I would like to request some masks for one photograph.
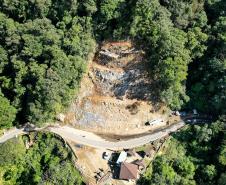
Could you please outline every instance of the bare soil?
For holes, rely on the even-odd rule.
[[[103,136],[109,135],[108,139],[113,139],[123,135],[138,135],[161,127],[167,125],[168,115],[168,110],[164,105],[157,103],[154,91],[153,82],[150,77],[144,58],[144,52],[142,51],[136,50],[131,42],[105,42],[100,48],[99,52],[97,52],[93,60],[89,65],[87,74],[84,75],[81,83],[81,87],[76,100],[73,103],[69,110],[65,115],[65,123],[69,124],[77,128],[84,130],[98,133]],[[159,119],[160,117],[164,120],[162,123],[147,127],[145,123],[150,120]],[[99,54],[101,51],[107,51],[119,55],[119,58],[113,58]],[[135,136],[127,136],[131,138]]]

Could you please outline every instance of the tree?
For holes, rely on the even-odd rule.
[[[216,175],[217,173],[214,165],[207,165],[203,167],[203,177],[204,177],[206,181],[210,183]]]
[[[194,27],[196,28],[189,29],[188,34],[187,32],[188,38],[188,47],[191,52],[191,58],[195,58],[203,56],[204,52],[207,48],[207,46],[205,45],[208,38],[208,35],[202,32],[200,28],[198,27]]]
[[[93,52],[94,45],[94,41],[92,37],[92,25],[90,17],[77,17],[72,10],[78,7],[75,1],[66,2],[56,1],[58,2],[48,1],[44,2],[40,1],[29,2],[31,7],[25,6],[23,11],[26,12],[21,18],[19,23],[8,17],[2,13],[0,15],[0,39],[1,43],[0,50],[1,55],[0,74],[0,87],[5,98],[7,98],[17,110],[17,117],[20,121],[24,122],[28,121],[40,126],[46,122],[54,119],[56,114],[69,104],[78,86],[86,65],[86,61],[90,53]],[[43,3],[48,6],[33,15],[30,15],[32,8],[41,10],[40,8],[44,6]],[[8,14],[7,7],[3,6],[4,12]],[[65,14],[57,15],[60,12],[64,12]]]
[[[0,103],[1,101],[0,106],[0,128],[10,128],[15,120],[16,116],[16,109],[11,105],[10,104],[10,103],[7,98],[6,99],[0,91]]]
[[[160,99],[174,109],[179,109],[183,104],[183,103],[188,101],[188,97],[185,92],[185,82],[187,74],[188,63],[191,61],[190,52],[186,47],[187,43],[186,34],[185,32],[177,28],[173,27],[172,21],[170,19],[170,12],[165,8],[160,5],[158,1],[144,0],[146,1],[138,1],[135,11],[133,21],[131,28],[131,35],[137,39],[142,40],[145,44],[144,48],[146,48],[147,52],[147,57],[150,63],[151,70],[154,74],[153,76],[154,80],[158,81],[159,89]]]
[[[218,184],[220,185],[224,185],[226,180],[226,173],[222,173],[218,181]]]
[[[207,22],[207,18],[206,14],[204,10],[204,5],[203,1],[199,1],[195,0],[194,1],[180,0],[173,0],[169,1],[165,0],[160,0],[161,4],[167,8],[171,13],[172,14],[171,18],[174,23],[176,27],[184,29],[189,27],[196,26],[201,27],[206,26]]]
[[[24,143],[25,140],[29,140],[27,136],[19,137],[8,141],[3,144],[0,144],[0,182],[3,182],[3,184],[43,184],[49,184],[53,185],[62,184],[72,184],[82,185],[82,178],[78,172],[73,165],[71,151],[67,149],[62,141],[56,138],[51,134],[39,133],[34,135],[31,133],[30,138],[35,138],[33,146],[26,150]]]
[[[226,95],[225,97],[226,89],[225,85],[226,81],[225,70],[226,60],[224,55],[226,46],[225,44],[226,39],[225,35],[226,21],[226,17],[219,17],[219,18],[213,27],[209,42],[211,43],[206,53],[203,57],[201,62],[195,65],[190,68],[192,69],[190,73],[189,80],[190,87],[189,94],[192,100],[190,105],[197,108],[201,111],[208,111],[217,115],[225,114],[225,103]]]

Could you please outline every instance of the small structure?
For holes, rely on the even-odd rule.
[[[132,162],[132,163],[138,166],[140,170],[141,169],[144,169],[146,166],[143,160],[138,160],[138,159]]]
[[[116,162],[116,164],[119,164],[125,161],[127,157],[127,153],[124,151],[122,151],[119,156]]]
[[[127,152],[128,156],[132,156],[130,157],[135,156],[136,156],[136,152],[135,149],[131,149],[127,150]]]
[[[155,153],[155,151],[151,148],[147,148],[145,151],[145,156],[148,157],[152,157]]]
[[[138,166],[134,164],[124,162],[122,163],[121,164],[119,179],[126,180],[134,180],[138,178]]]

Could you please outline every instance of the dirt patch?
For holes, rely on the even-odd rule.
[[[88,73],[82,79],[80,91],[76,100],[72,105],[66,116],[66,122],[77,128],[99,133],[117,135],[125,135],[138,134],[147,132],[151,129],[157,128],[166,125],[166,121],[159,125],[152,126],[152,128],[145,127],[145,122],[162,117],[163,119],[167,118],[167,109],[163,105],[159,104],[156,107],[156,96],[155,98],[153,83],[148,74],[147,67],[144,58],[144,52],[135,48],[131,42],[108,42],[102,44],[99,51],[96,54],[93,61],[89,65]],[[164,108],[166,111],[162,111]]]
[[[101,172],[103,173],[107,173],[109,170],[108,162],[102,158],[103,152],[105,152],[105,150],[101,149],[95,149],[90,147],[78,145],[75,143],[71,142],[70,145],[72,148],[77,158],[77,165],[82,173],[82,174],[87,181],[93,183],[91,184],[96,184],[96,178],[97,174]]]

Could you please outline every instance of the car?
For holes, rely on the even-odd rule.
[[[103,159],[108,160],[110,159],[111,155],[109,152],[104,152],[103,155]]]
[[[152,125],[158,124],[164,121],[165,120],[159,119],[156,119],[148,121],[145,123],[145,126],[150,126],[148,125],[154,126]]]
[[[172,115],[180,116],[180,112],[178,111],[172,111],[171,114]]]

